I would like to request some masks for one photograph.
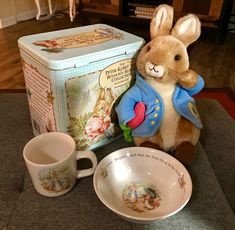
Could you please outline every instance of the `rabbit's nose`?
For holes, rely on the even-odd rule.
[[[145,69],[147,74],[153,77],[160,78],[164,75],[165,70],[163,66],[161,65],[155,65],[150,62],[146,62]]]

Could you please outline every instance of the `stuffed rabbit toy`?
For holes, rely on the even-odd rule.
[[[192,164],[195,156],[195,144],[197,143],[202,126],[199,115],[196,108],[194,99],[191,96],[199,92],[204,87],[204,81],[197,73],[189,69],[189,60],[187,50],[187,46],[197,40],[200,35],[200,22],[196,15],[190,14],[179,19],[172,29],[173,19],[173,8],[164,4],[158,6],[154,15],[151,21],[150,28],[151,41],[143,47],[137,59],[137,72],[135,85],[128,90],[123,96],[116,109],[118,115],[119,123],[125,134],[131,133],[136,145],[160,149],[169,153],[186,165]]]

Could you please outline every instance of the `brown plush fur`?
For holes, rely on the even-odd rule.
[[[151,39],[152,39],[156,36],[158,36],[164,34],[169,34],[170,31],[172,27],[173,20],[173,12],[171,7],[167,5],[164,5],[166,7],[162,7],[163,5],[159,5],[156,9],[152,20],[150,26],[150,31]],[[161,25],[165,24],[164,25],[164,26]]]
[[[201,30],[201,24],[197,16],[192,14],[189,14],[179,19],[174,26],[171,32],[171,35],[177,38],[182,41],[185,45],[186,47],[190,44],[197,40],[199,38]],[[183,31],[181,31],[179,27],[187,23],[188,23],[187,30]],[[191,20],[192,19],[194,20]],[[182,32],[184,33],[181,33]]]
[[[200,35],[200,20],[194,15],[190,14],[181,18],[176,22],[175,26],[171,29],[173,22],[173,8],[164,4],[157,7],[153,18],[152,19],[150,26],[151,41],[141,50],[137,60],[137,68],[139,72],[150,85],[159,92],[164,102],[165,110],[163,121],[158,131],[154,136],[145,138],[137,137],[134,138],[136,145],[143,146],[155,146],[166,151],[175,153],[176,157],[185,164],[190,164],[194,158],[194,146],[198,140],[200,132],[193,124],[182,117],[175,111],[171,100],[176,84],[180,84],[186,88],[190,88],[196,86],[198,74],[189,69],[189,60],[187,50],[187,46],[196,40]],[[153,67],[157,70],[153,71]],[[190,154],[186,152],[190,150]]]

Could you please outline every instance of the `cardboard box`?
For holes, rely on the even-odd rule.
[[[77,144],[77,149],[94,149],[114,139],[120,132],[115,117],[114,104],[118,99],[130,86],[135,74],[135,65],[136,57],[144,42],[142,38],[136,36],[104,24],[93,25],[21,37],[18,41],[21,55],[32,124],[34,136],[46,132],[56,131],[65,132],[71,135],[75,140]]]

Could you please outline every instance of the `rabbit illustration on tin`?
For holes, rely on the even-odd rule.
[[[87,124],[85,128],[85,133],[92,139],[94,139],[102,135],[111,128],[111,117],[110,117],[113,104],[117,98],[115,94],[113,93],[111,88],[102,88],[100,93],[100,97],[99,97],[95,106],[93,115],[88,119]]]

